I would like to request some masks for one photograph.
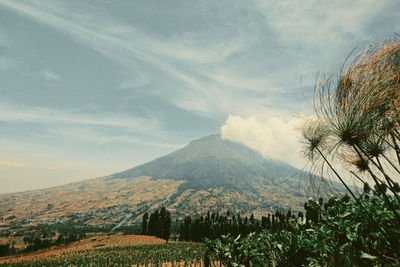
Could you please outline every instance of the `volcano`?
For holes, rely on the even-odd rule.
[[[277,210],[301,210],[307,195],[307,174],[284,162],[264,157],[256,151],[242,144],[223,139],[220,135],[211,135],[192,141],[186,146],[169,154],[139,166],[111,175],[56,187],[45,189],[0,195],[0,216],[2,225],[15,224],[37,224],[45,222],[77,222],[88,225],[94,225],[118,222],[128,214],[132,214],[131,220],[138,220],[144,210],[153,210],[165,205],[176,217],[188,215],[203,214],[210,210],[238,212],[245,215],[252,213],[256,216]]]
[[[258,152],[238,143],[222,139],[220,135],[216,135],[207,136],[191,142],[185,147],[165,156],[123,172],[112,175],[110,179],[121,178],[129,178],[145,176],[149,176],[153,179],[161,179],[186,180],[187,182],[180,187],[183,189],[208,189],[214,187],[220,187],[225,189],[246,190],[251,190],[255,182],[265,178],[268,182],[281,183],[286,179],[292,177],[300,177],[301,174],[299,170],[283,162],[262,157]]]

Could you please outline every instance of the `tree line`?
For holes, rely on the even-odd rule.
[[[168,241],[170,237],[171,229],[171,218],[170,213],[164,206],[159,210],[155,211],[149,215],[147,211],[142,217],[142,229],[141,234],[144,235],[156,236],[156,237],[164,239]]]
[[[180,241],[189,241],[202,242],[204,238],[213,239],[218,238],[224,235],[240,236],[244,237],[253,232],[259,232],[266,229],[273,231],[279,231],[290,227],[289,219],[301,221],[306,220],[307,225],[318,213],[317,206],[306,206],[306,217],[301,211],[296,214],[292,213],[290,210],[284,213],[278,211],[269,214],[258,219],[252,214],[249,216],[241,216],[240,213],[234,213],[227,211],[224,215],[218,212],[212,212],[208,211],[206,215],[193,217],[187,215],[183,220],[176,219],[175,224],[179,225],[178,229]],[[170,236],[172,223],[171,222],[170,213],[164,207],[159,210],[154,211],[150,216],[146,211],[142,218],[142,230],[141,234],[154,236],[168,240]]]
[[[234,214],[229,211],[224,215],[220,215],[220,212],[207,213],[207,215],[194,218],[187,216],[180,224],[179,240],[192,241],[200,242],[205,238],[214,239],[224,235],[240,236],[244,237],[253,232],[259,232],[264,229],[269,229],[274,231],[278,231],[282,229],[286,229],[288,226],[287,222],[290,218],[303,220],[303,213],[299,212],[296,217],[290,210],[286,214],[278,211],[275,212],[266,216],[262,216],[261,220],[255,218],[252,213],[249,218],[248,216],[243,217],[239,214]]]

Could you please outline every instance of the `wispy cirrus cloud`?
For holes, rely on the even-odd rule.
[[[0,33],[0,46],[7,47],[10,45],[10,42],[9,37],[8,39],[4,33]]]
[[[50,82],[56,82],[60,81],[60,77],[54,72],[50,70],[42,70],[44,71],[40,71],[42,72],[40,73],[42,77],[46,80]]]
[[[0,167],[27,167],[28,165],[24,163],[20,162],[3,160],[0,160]]]
[[[120,90],[134,90],[138,88],[142,87],[150,83],[150,77],[146,74],[143,72],[135,75],[136,76],[135,79],[132,79],[121,82],[117,89]]]
[[[127,59],[126,54],[146,64],[150,64],[193,87],[196,87],[200,90],[202,90],[200,84],[192,78],[184,73],[178,70],[164,61],[160,60],[153,55],[144,51],[140,45],[134,44],[125,40],[106,33],[101,31],[94,30],[81,24],[69,21],[61,17],[34,7],[27,5],[10,1],[2,1],[0,3],[18,12],[29,16],[58,30],[68,34],[78,41],[85,44],[109,57],[114,60],[122,60],[123,61]],[[118,54],[122,52],[123,58]]]
[[[44,9],[30,5],[2,0],[1,4],[17,12],[21,13],[71,36],[75,40],[96,50],[113,60],[117,61],[126,66],[136,65],[140,62],[157,69],[174,81],[169,87],[173,87],[173,95],[169,92],[163,92],[162,96],[177,107],[206,114],[213,112],[224,112],[237,104],[227,102],[223,106],[217,99],[222,93],[231,94],[228,98],[233,99],[230,86],[237,87],[238,84],[226,83],[221,86],[216,86],[207,81],[207,72],[210,76],[214,72],[209,68],[208,64],[221,62],[242,50],[250,46],[257,40],[259,33],[257,24],[248,24],[244,28],[233,24],[227,28],[213,29],[204,32],[180,34],[168,39],[156,38],[142,32],[131,25],[129,28],[107,20],[108,27],[103,27],[100,19],[97,24],[85,21],[79,22],[79,18],[73,22],[67,19],[69,13],[62,8],[52,3]],[[204,102],[210,104],[188,105],[184,103],[191,103],[204,98]],[[245,91],[249,89],[240,85],[240,89]],[[252,97],[247,97],[248,101],[252,101]],[[253,89],[258,85],[252,84]],[[227,29],[231,29],[229,34]]]
[[[0,71],[5,71],[10,69],[16,66],[16,63],[9,59],[10,58],[2,57],[0,55]]]
[[[365,24],[374,16],[380,13],[388,4],[390,0],[377,1],[371,0],[361,0],[349,1],[345,0],[333,1],[319,1],[315,0],[299,1],[292,1],[286,0],[273,2],[260,0],[258,2],[265,15],[267,21],[281,38],[289,42],[297,42],[299,41],[308,45],[319,46],[323,43],[328,43],[347,42],[354,34],[361,37],[365,30]]]
[[[68,127],[64,126],[60,127],[48,129],[48,132],[53,135],[77,139],[81,140],[87,143],[93,143],[93,142],[101,144],[115,143],[119,143],[127,145],[132,144],[138,144],[153,147],[159,147],[173,149],[177,149],[183,146],[183,144],[177,143],[151,141],[152,139],[148,137],[139,137],[128,133],[122,134],[113,132],[112,134],[95,128],[93,129],[89,127],[85,128],[79,127]]]
[[[0,167],[13,168],[30,168],[34,167],[26,163],[15,161],[8,161],[0,160]],[[62,166],[58,166],[49,164],[43,164],[35,167],[40,169],[55,170],[60,170],[65,169],[65,165],[64,168]]]
[[[160,137],[166,135],[159,122],[154,118],[143,118],[128,116],[121,114],[108,114],[92,112],[86,114],[81,112],[60,110],[40,107],[26,108],[28,107],[17,107],[13,105],[0,104],[0,121],[12,123],[36,123],[54,125],[61,127],[64,125],[73,125],[83,127],[92,126],[117,127],[125,130],[131,133],[140,133],[145,134],[148,136]]]
[[[250,25],[240,28],[232,24],[221,27],[215,27],[211,28],[206,31],[190,32],[185,32],[173,35],[169,38],[155,37],[145,33],[134,27],[125,25],[118,22],[108,20],[96,25],[96,29],[111,35],[128,41],[133,43],[149,53],[188,63],[201,64],[206,64],[219,63],[234,55],[254,43],[258,39],[259,31],[256,25]]]

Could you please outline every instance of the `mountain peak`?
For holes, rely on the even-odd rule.
[[[202,142],[202,143],[217,142],[222,142],[223,140],[220,134],[211,134],[213,135],[204,136],[194,140],[190,141],[189,144],[193,143],[197,143]]]
[[[264,158],[260,153],[242,144],[221,138],[220,134],[213,134],[190,142],[187,146],[160,158],[117,174],[111,176],[111,179],[116,178],[134,178],[144,176],[150,176],[154,179],[160,179],[187,180],[183,187],[195,189],[213,187],[236,188],[249,188],[254,180],[260,178],[278,178],[287,177],[299,172],[298,170],[291,166],[282,162]]]

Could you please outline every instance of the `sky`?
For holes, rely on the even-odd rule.
[[[377,44],[400,32],[400,7],[397,0],[268,1],[254,0],[184,1],[68,0],[20,0],[16,1],[0,0],[0,193],[48,187],[119,172],[173,151],[202,136],[219,133],[225,138],[245,144],[259,151],[265,156],[281,160],[300,168],[305,164],[300,152],[299,128],[304,117],[312,116],[312,98],[315,81],[320,73],[336,73],[352,50],[360,51],[370,44]]]

